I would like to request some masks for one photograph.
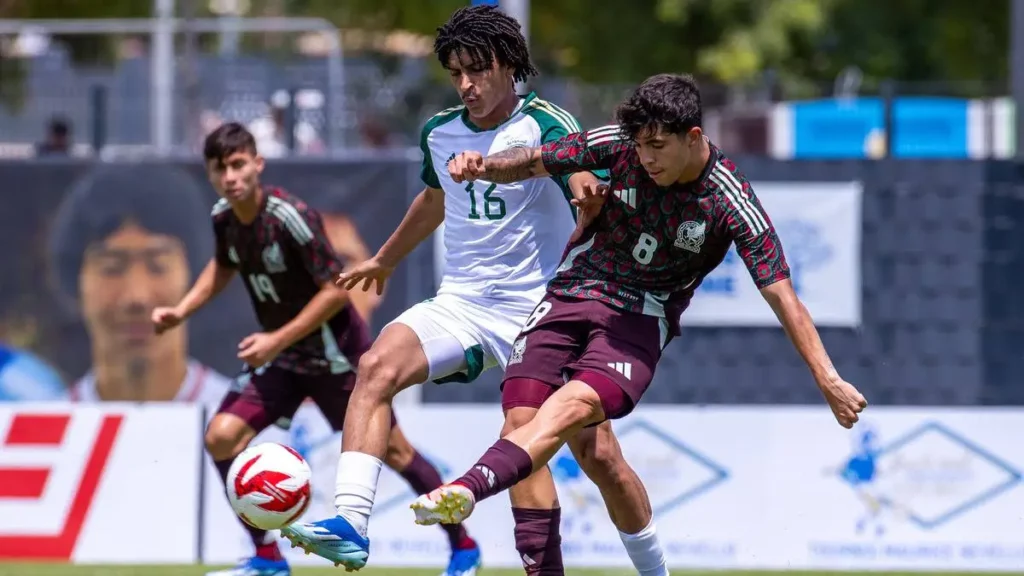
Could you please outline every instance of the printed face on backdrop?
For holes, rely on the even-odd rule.
[[[149,317],[154,307],[174,305],[183,297],[189,286],[190,274],[184,247],[178,238],[150,232],[131,222],[127,222],[106,238],[87,247],[79,279],[81,309],[93,346],[109,354],[126,356],[125,360],[161,356],[162,348],[175,347],[175,338],[156,337]]]

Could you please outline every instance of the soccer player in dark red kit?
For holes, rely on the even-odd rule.
[[[483,179],[497,183],[511,183],[534,177],[601,169],[610,169],[611,181],[600,214],[569,242],[560,268],[521,334],[503,380],[503,401],[530,398],[541,406],[532,420],[498,440],[463,477],[419,498],[413,505],[418,524],[457,523],[469,516],[477,502],[512,487],[550,459],[566,440],[583,428],[630,414],[649,386],[665,345],[679,332],[679,318],[704,278],[721,263],[733,243],[757,286],[808,367],[840,425],[851,428],[867,403],[855,387],[841,378],[828,357],[810,315],[796,295],[779,238],[749,183],[733,164],[701,131],[702,113],[699,90],[690,76],[662,74],[647,79],[616,111],[617,124],[567,136],[538,148],[512,148],[484,158],[477,152],[464,152],[448,165],[455,181]]]
[[[158,333],[175,327],[221,292],[238,272],[243,278],[262,330],[241,340],[238,356],[247,366],[207,427],[206,446],[222,476],[226,476],[232,462],[259,432],[282,419],[289,420],[308,397],[313,400],[335,431],[342,431],[348,402],[356,380],[354,368],[371,343],[368,328],[349,301],[348,292],[333,283],[344,266],[326,238],[321,216],[299,199],[278,188],[265,187],[259,182],[265,161],[258,155],[253,135],[238,123],[227,123],[208,135],[203,151],[209,180],[221,198],[211,211],[217,251],[188,293],[176,306],[154,310],[151,317]],[[387,464],[403,476],[415,491],[422,494],[443,484],[439,472],[413,449],[392,419]],[[257,553],[233,569],[214,573],[220,576],[287,576],[291,573],[272,536],[247,526]],[[447,528],[454,556],[474,554],[478,564],[479,549],[461,525]]]

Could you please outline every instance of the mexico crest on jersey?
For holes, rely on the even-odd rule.
[[[686,221],[681,224],[677,230],[677,236],[674,245],[679,248],[695,253],[699,253],[702,245],[705,240],[706,226],[706,222]]]
[[[510,365],[522,363],[526,345],[527,337],[523,336],[514,342],[511,354],[507,364]]]
[[[279,244],[276,242],[264,249],[262,255],[263,263],[267,273],[282,273],[286,271],[286,267],[283,254]]]

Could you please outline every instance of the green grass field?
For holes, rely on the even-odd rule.
[[[47,564],[0,564],[0,576],[203,576],[210,568],[195,566],[74,566]],[[880,576],[878,572],[871,573],[851,572],[756,572],[722,571],[713,572],[701,571],[676,571],[672,574],[698,575],[705,574],[716,576],[780,576],[787,575],[814,576]],[[368,568],[357,573],[362,576],[438,576],[439,571],[435,569],[388,569],[384,568],[372,569]],[[303,568],[294,568],[293,576],[340,576],[346,574],[343,569]],[[627,576],[632,573],[627,570],[567,570],[567,576]],[[480,576],[522,576],[524,571],[517,569],[486,569],[480,570]],[[943,572],[940,576],[977,576],[970,573],[949,573]],[[904,573],[909,576],[930,576],[930,573]],[[886,572],[884,576],[901,576],[896,573]]]

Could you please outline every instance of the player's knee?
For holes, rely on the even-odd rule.
[[[235,417],[223,417],[219,415],[212,420],[207,428],[204,440],[207,451],[215,461],[227,460],[234,457],[246,448],[253,436],[252,429],[243,421]]]
[[[619,445],[609,430],[588,434],[582,434],[572,446],[573,452],[581,468],[590,479],[599,485],[622,484],[626,482],[630,474],[630,470],[624,458]]]
[[[503,427],[501,433],[501,437],[504,437],[515,430],[524,426],[532,420],[538,411],[536,408],[526,407],[515,407],[506,411]]]
[[[389,400],[397,393],[399,384],[398,379],[399,371],[393,360],[388,360],[388,355],[379,353],[371,349],[362,356],[359,362],[358,371],[359,386],[366,392],[379,399]]]
[[[582,382],[577,382],[575,386],[568,385],[559,390],[552,398],[556,398],[556,414],[564,429],[587,424],[597,421],[598,416],[602,414],[603,409],[600,398],[594,390]]]

